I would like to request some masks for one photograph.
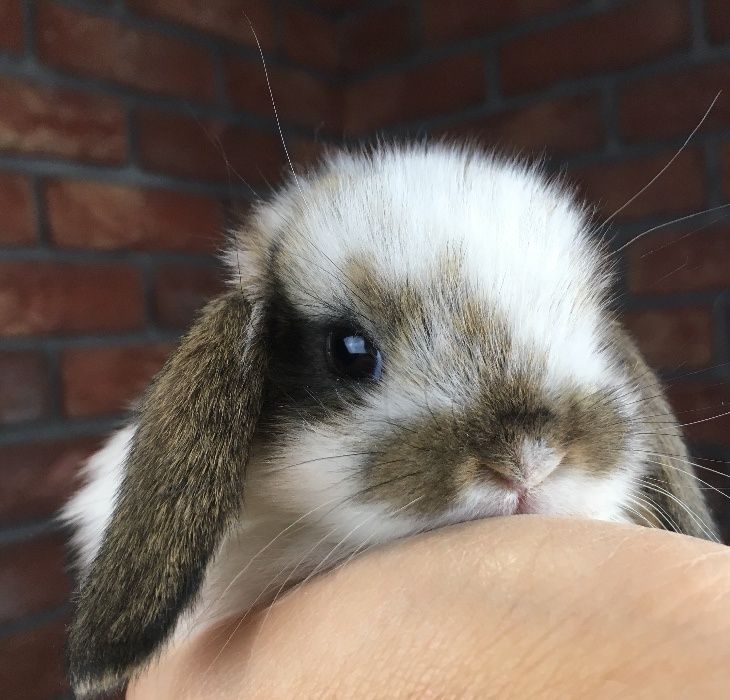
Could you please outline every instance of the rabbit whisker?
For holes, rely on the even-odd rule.
[[[654,480],[645,476],[640,478],[643,487],[656,492],[669,498],[683,509],[692,519],[709,539],[715,542],[719,542],[718,538],[701,518],[688,506],[680,499],[662,487]]]
[[[692,139],[702,126],[707,119],[723,91],[718,91],[711,103],[698,123],[691,132],[678,150],[660,171],[641,189],[618,209],[606,219],[602,225],[603,228],[620,213],[628,207],[655,183],[671,166],[688,146]]]

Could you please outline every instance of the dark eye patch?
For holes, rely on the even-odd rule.
[[[364,400],[367,389],[375,389],[382,365],[378,344],[374,342],[374,330],[346,300],[333,299],[325,310],[318,306],[295,305],[287,294],[283,285],[275,285],[276,292],[272,293],[268,317],[268,344],[269,360],[260,429],[278,438],[282,436],[282,425],[298,424],[303,421],[309,424],[328,419],[335,414],[350,411]],[[334,360],[328,349],[331,337]]]

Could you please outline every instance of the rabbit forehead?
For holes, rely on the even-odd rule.
[[[350,308],[372,318],[374,306],[389,304],[389,317],[400,313],[407,320],[417,311],[426,315],[435,328],[453,326],[454,314],[468,306],[495,312],[481,324],[470,325],[474,341],[482,343],[493,326],[487,319],[499,315],[519,345],[547,358],[548,372],[591,380],[605,373],[607,361],[599,351],[605,319],[603,296],[608,283],[595,245],[590,242],[582,212],[566,194],[531,171],[517,165],[443,149],[435,151],[388,152],[366,159],[340,157],[325,173],[303,184],[301,192],[290,193],[289,210],[281,214],[282,234],[276,252],[276,270],[287,295],[303,314],[330,315],[332,308]],[[418,310],[412,303],[421,291]]]

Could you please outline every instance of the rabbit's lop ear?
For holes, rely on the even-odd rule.
[[[74,689],[79,696],[91,695],[115,688],[140,669],[171,633],[181,612],[192,602],[200,586],[208,562],[226,528],[239,512],[243,494],[244,471],[260,408],[265,364],[262,308],[247,301],[241,293],[229,293],[210,302],[152,384],[142,404],[138,426],[131,445],[116,505],[99,551],[80,590],[69,640],[70,673]]]
[[[697,478],[687,465],[691,464],[682,433],[657,377],[649,368],[634,342],[623,329],[613,326],[615,344],[621,351],[635,386],[641,394],[639,405],[643,411],[638,420],[642,418],[648,422],[643,437],[643,449],[638,452],[647,456],[647,471],[640,480],[641,488],[639,499],[642,504],[636,518],[637,524],[649,524],[704,539],[716,540],[719,534],[706,503]]]

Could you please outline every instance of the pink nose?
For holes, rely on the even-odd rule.
[[[522,483],[528,487],[534,486],[545,480],[560,464],[565,454],[558,451],[543,440],[526,438],[521,445],[520,456],[519,473],[522,477]]]
[[[565,455],[551,446],[543,440],[529,438],[525,438],[518,449],[516,459],[509,463],[491,465],[493,470],[513,489],[520,494],[544,481],[560,464]]]

